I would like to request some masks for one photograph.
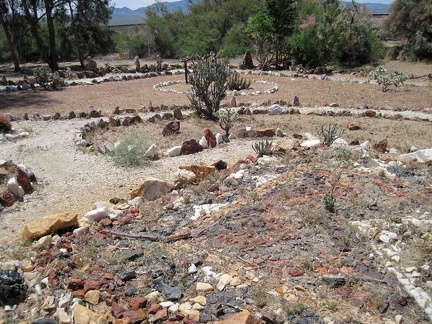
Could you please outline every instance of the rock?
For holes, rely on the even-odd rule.
[[[0,270],[0,306],[6,306],[4,305],[12,306],[24,302],[26,297],[26,287],[23,279],[20,274],[16,271],[10,270]]]
[[[178,170],[176,177],[176,182],[183,184],[188,184],[193,183],[196,179],[196,175],[192,171],[184,170]]]
[[[346,284],[346,280],[344,277],[332,275],[324,275],[322,278],[323,281],[328,284],[333,288],[338,288],[343,286]]]
[[[79,324],[100,323],[107,323],[107,320],[103,317],[105,316],[101,315],[95,313],[89,309],[82,305],[78,303],[76,303],[73,307],[73,323],[75,324]]]
[[[234,278],[231,275],[227,274],[223,274],[219,279],[219,281],[216,286],[216,288],[220,291],[222,291],[224,289],[226,285],[230,283],[230,281]]]
[[[191,302],[195,304],[196,303],[202,306],[206,306],[207,304],[207,300],[205,296],[202,296],[200,295],[190,299]]]
[[[87,70],[94,72],[98,71],[97,70],[97,63],[93,60],[91,56],[88,56],[85,62],[85,67],[86,65]]]
[[[172,185],[166,181],[155,178],[147,178],[141,185],[134,189],[131,193],[131,199],[134,199],[136,197],[140,197],[146,200],[155,200],[162,196],[166,195],[168,193],[172,191]]]
[[[266,128],[268,129],[256,130],[256,137],[271,137],[275,136],[276,132],[277,131],[273,128]]]
[[[189,165],[185,166],[179,166],[180,171],[181,170],[185,170],[193,172],[195,175],[196,180],[199,181],[203,179],[205,177],[209,175],[214,173],[216,169],[214,166],[193,165],[192,165]]]
[[[22,234],[24,240],[33,240],[61,229],[69,228],[78,226],[78,214],[73,214],[65,212],[59,214],[49,215],[35,220],[25,224]]]
[[[260,324],[261,322],[257,317],[252,314],[247,310],[243,310],[243,311],[230,316],[223,320],[218,322],[220,324]]]
[[[91,290],[87,291],[84,297],[85,300],[91,304],[96,305],[99,303],[100,295],[100,291],[98,290]]]
[[[204,135],[200,140],[199,143],[204,149],[207,149],[209,147],[208,144],[208,143],[206,139]]]
[[[308,140],[301,143],[300,146],[305,147],[311,148],[314,147],[321,145],[321,141],[318,139],[316,140]]]
[[[171,285],[167,283],[165,283],[162,277],[160,277],[153,280],[153,284],[154,286],[157,290],[162,292],[168,300],[179,300],[183,295],[183,291],[182,287],[178,285],[176,286]]]
[[[156,144],[152,144],[147,150],[144,155],[143,158],[146,159],[150,159],[152,160],[156,158],[157,154],[157,148]]]
[[[253,58],[251,53],[249,49],[247,50],[246,50],[241,67],[244,69],[254,69],[255,67],[253,63]]]
[[[398,236],[397,233],[392,232],[388,231],[384,231],[380,234],[379,239],[379,240],[385,243],[389,243],[395,240],[397,240]]]
[[[216,147],[216,143],[217,144],[215,135],[208,129],[207,128],[204,132],[204,136],[207,142],[209,147],[213,148]]]
[[[0,204],[5,207],[9,207],[13,205],[17,200],[17,198],[14,194],[9,191],[5,191],[0,197]]]
[[[366,110],[365,112],[365,116],[373,118],[377,116],[377,115],[376,111],[372,110]]]
[[[165,126],[162,132],[163,137],[164,136],[168,136],[174,134],[176,134],[180,132],[180,122],[178,121],[171,121]]]
[[[180,107],[178,107],[174,109],[173,112],[174,118],[178,120],[182,120],[183,118],[183,116],[182,111]]]
[[[8,190],[15,195],[18,200],[22,200],[25,193],[23,188],[19,185],[17,179],[14,177],[8,180],[7,186]]]
[[[243,128],[238,130],[237,130],[235,135],[236,135],[237,138],[246,138],[247,136],[247,132],[245,128]]]
[[[168,150],[166,154],[170,157],[175,157],[181,155],[181,150],[182,146],[176,146]]]
[[[385,153],[387,149],[388,144],[387,139],[385,139],[373,145],[373,148],[377,151],[381,153]]]
[[[348,130],[352,130],[351,131],[362,129],[361,128],[358,124],[350,123],[347,126]]]
[[[196,285],[196,291],[201,292],[206,292],[213,291],[214,289],[212,285],[207,283],[199,282],[197,282]]]
[[[194,139],[192,139],[187,141],[186,141],[182,144],[181,149],[181,154],[183,155],[187,155],[197,153],[203,151],[203,147]]]
[[[84,215],[85,219],[86,217],[90,223],[98,222],[103,219],[108,217],[108,211],[106,207],[102,207],[88,212]]]
[[[53,316],[57,319],[58,323],[59,324],[69,324],[71,323],[71,319],[67,314],[64,308],[57,308],[56,311]]]
[[[432,161],[432,148],[429,149],[419,150],[411,153],[400,155],[398,159],[400,161],[406,163],[410,162],[415,161],[422,163],[426,163]]]
[[[215,136],[216,140],[216,144],[223,144],[225,142],[229,142],[229,139],[225,140],[223,135],[219,133],[218,132]]]
[[[29,193],[33,192],[33,186],[30,178],[29,173],[19,167],[16,168],[17,173],[17,177],[16,178],[19,185],[20,186],[22,187],[25,193]]]
[[[363,142],[361,145],[360,143],[360,147],[362,151],[362,152],[366,152],[370,150],[371,148],[370,142],[368,141]]]
[[[231,108],[233,108],[237,107],[237,105],[236,98],[233,96],[230,103]]]
[[[299,96],[298,98],[298,96],[294,96],[293,102],[293,106],[296,107],[300,106]]]
[[[276,131],[276,136],[280,137],[284,137],[285,135],[281,129],[279,128],[277,128]]]
[[[160,321],[163,321],[168,319],[168,310],[167,308],[163,308],[159,310],[158,310],[153,319],[153,322],[156,323]]]
[[[271,105],[268,109],[269,116],[270,115],[280,115],[282,114],[282,110],[281,106],[277,104],[275,104]]]

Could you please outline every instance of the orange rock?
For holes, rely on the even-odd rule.
[[[225,319],[221,321],[216,322],[216,323],[225,324],[257,324],[261,323],[261,321],[247,310],[238,313],[230,316]]]

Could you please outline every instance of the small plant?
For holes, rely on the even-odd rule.
[[[266,140],[262,140],[252,145],[253,150],[260,156],[269,155],[273,154],[272,153],[272,148],[273,142],[271,141]]]
[[[50,69],[46,67],[39,67],[41,68],[36,68],[33,72],[33,74],[38,84],[47,89],[52,89],[54,90],[59,88],[64,85],[64,80],[60,76],[60,75],[57,71],[53,73],[51,73]]]
[[[229,108],[225,108],[220,110],[215,114],[218,118],[220,127],[225,131],[225,136],[229,136],[229,131],[232,127],[234,122],[238,119],[238,115],[235,111],[234,109]]]
[[[332,213],[336,212],[335,211],[336,198],[335,197],[333,193],[334,192],[334,188],[333,187],[330,193],[326,193],[323,200],[326,210],[327,210]]]
[[[371,74],[371,79],[376,80],[379,85],[381,85],[382,89],[383,92],[387,91],[389,86],[393,85],[396,87],[403,84],[408,78],[406,74],[402,72],[396,72],[388,74],[387,75],[387,70],[382,66],[378,66]]]
[[[228,82],[228,89],[231,90],[235,90],[239,91],[245,89],[249,89],[251,84],[251,80],[247,80],[240,75],[241,74],[237,72],[233,72],[230,76],[227,82]]]
[[[144,155],[150,146],[148,142],[147,138],[131,134],[127,137],[119,141],[119,143],[116,147],[111,153],[111,157],[115,164],[128,167],[134,167],[142,165],[146,161]]]
[[[267,295],[265,287],[262,285],[258,285],[253,291],[253,295],[257,306],[261,308],[263,308],[267,303]]]
[[[339,126],[337,125],[329,124],[327,125],[322,125],[319,131],[318,130],[318,135],[321,140],[324,144],[324,145],[329,146],[338,138],[339,138],[344,134],[344,130]]]

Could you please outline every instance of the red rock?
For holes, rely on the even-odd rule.
[[[84,283],[81,279],[75,278],[71,278],[68,283],[67,288],[74,291],[81,289],[83,289],[84,285]]]
[[[48,275],[48,282],[50,287],[55,288],[57,287],[59,283],[59,279],[58,279],[56,274],[55,273]]]
[[[257,324],[261,323],[261,321],[247,310],[243,310],[243,311],[230,316],[223,320],[218,322],[220,324]]]
[[[143,297],[136,297],[128,299],[128,301],[129,305],[135,310],[142,309],[140,308],[145,308],[147,303],[147,299]]]
[[[246,163],[253,163],[257,162],[258,158],[254,156],[251,155],[247,157],[244,159],[245,164]]]
[[[212,148],[216,147],[217,144],[215,135],[208,129],[206,129],[204,133],[204,136],[207,141],[208,145]]]
[[[134,214],[139,213],[139,208],[140,207],[134,206],[130,208],[129,211]]]
[[[349,123],[347,126],[348,129],[352,131],[355,130],[359,130],[360,128],[360,126],[356,124],[352,123]]]
[[[365,113],[366,116],[369,117],[376,117],[376,111],[372,110],[366,110]]]
[[[99,289],[101,285],[100,281],[88,281],[84,283],[84,291],[86,292],[90,290],[95,290]]]
[[[122,307],[118,304],[115,302],[113,302],[111,307],[111,311],[112,315],[116,318],[121,318],[123,317],[123,313],[127,311],[126,309]]]
[[[197,153],[203,151],[203,147],[194,139],[192,139],[187,141],[186,141],[182,144],[181,149],[181,154],[184,155],[192,154]]]
[[[81,290],[77,290],[73,292],[73,297],[77,298],[84,299],[85,293],[83,289],[79,289]]]
[[[31,183],[31,181],[27,174],[24,171],[17,167],[16,169],[17,171],[17,180],[18,184],[22,187],[25,193],[29,193],[33,192],[33,187]]]
[[[294,133],[293,136],[293,138],[299,139],[303,139],[303,136],[299,134]]]
[[[293,277],[297,277],[303,275],[305,272],[302,270],[294,270],[296,271],[292,271],[288,273]]]
[[[349,267],[343,266],[339,269],[341,275],[347,276],[348,275],[353,273],[353,269]]]
[[[180,131],[180,122],[178,121],[171,121],[165,126],[162,132],[163,136],[165,136],[179,133]]]
[[[140,323],[144,321],[147,317],[145,310],[141,309],[137,310],[127,310],[124,312],[123,313],[123,318],[129,323]]]
[[[186,317],[183,319],[183,323],[186,324],[200,324],[199,322],[189,318],[190,317]]]
[[[151,305],[148,311],[149,314],[155,314],[160,310],[163,308],[160,304],[155,304]]]
[[[162,308],[156,313],[153,319],[153,323],[154,321],[155,323],[159,321],[167,320],[168,318],[168,309],[166,308]]]
[[[381,153],[385,153],[387,149],[388,144],[387,139],[383,139],[385,140],[382,140],[376,144],[373,145],[373,148],[377,151]]]
[[[266,128],[268,129],[256,130],[256,137],[271,137],[275,136],[275,129],[273,128]]]
[[[5,191],[0,197],[0,204],[4,206],[5,207],[9,207],[13,205],[17,200],[16,196],[10,192],[9,191]]]
[[[109,218],[105,218],[101,220],[97,223],[100,225],[104,227],[108,227],[113,225],[113,221]]]
[[[210,192],[214,192],[218,190],[219,190],[219,185],[220,184],[216,183],[212,185],[206,190]]]

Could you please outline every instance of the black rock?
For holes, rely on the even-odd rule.
[[[58,324],[58,321],[54,319],[50,318],[46,318],[48,319],[40,319],[33,322],[31,323],[34,324]]]
[[[346,283],[346,279],[343,277],[331,275],[325,275],[327,276],[323,276],[322,280],[328,284],[333,288],[336,288],[344,286]]]
[[[120,279],[125,282],[130,280],[136,278],[136,272],[134,271],[123,271],[119,276]]]
[[[168,300],[179,300],[183,295],[183,290],[181,286],[177,285],[171,285],[167,283],[165,283],[163,278],[161,277],[160,277],[154,280],[153,281],[153,287],[159,291],[163,293]]]
[[[15,271],[9,270],[2,270],[0,273],[0,305],[2,306],[7,305],[11,306],[25,301],[26,295],[26,287],[24,283],[23,279],[19,273]]]

